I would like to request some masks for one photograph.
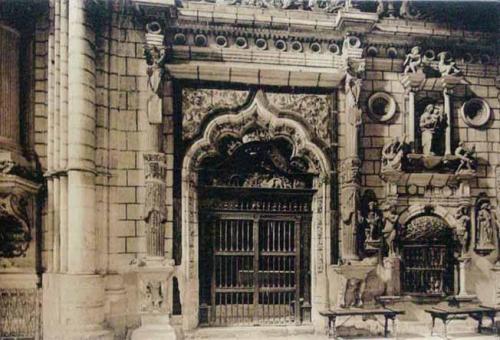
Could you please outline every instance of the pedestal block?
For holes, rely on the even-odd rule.
[[[141,316],[141,326],[132,332],[131,340],[154,340],[158,339],[167,340],[177,340],[176,334],[169,322],[169,296],[171,296],[169,289],[171,282],[170,280],[174,270],[174,265],[173,260],[166,260],[162,257],[151,257],[134,263],[134,269],[137,273],[138,283],[138,311]]]
[[[91,340],[100,339],[113,339],[113,333],[103,328],[104,318],[104,303],[105,299],[104,284],[104,279],[101,275],[71,274],[54,274],[48,273],[43,275],[43,304],[44,338],[51,339],[87,339]]]
[[[386,271],[386,295],[391,296],[399,296],[401,293],[401,283],[400,276],[401,258],[398,256],[392,256],[390,257],[384,258],[383,262],[384,268]]]

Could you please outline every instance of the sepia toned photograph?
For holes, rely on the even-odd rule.
[[[338,0],[0,0],[0,340],[210,340],[415,339],[500,340],[500,1]]]

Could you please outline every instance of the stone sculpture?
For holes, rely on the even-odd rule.
[[[411,71],[411,73],[415,73],[419,70],[422,63],[421,49],[417,46],[416,46],[411,49],[411,51],[406,56],[406,58],[403,65],[404,67],[404,74],[406,74]]]
[[[384,145],[382,152],[382,170],[394,170],[398,171],[402,170],[402,166],[405,155],[408,153],[408,145],[405,141],[407,136],[403,136],[403,140],[400,142],[399,137],[395,137],[392,141]]]
[[[469,235],[470,223],[469,210],[467,206],[462,206],[457,209],[455,216],[458,223],[456,229],[456,235],[457,239],[460,243],[461,247],[461,254],[462,256],[467,252],[468,248],[467,244]]]
[[[492,215],[490,202],[487,200],[480,200],[477,204],[477,214],[476,221],[478,236],[478,248],[494,248],[493,237],[493,219]]]
[[[344,303],[340,306],[343,308],[356,307],[360,307],[363,305],[362,296],[364,284],[363,280],[355,278],[351,278],[347,280],[345,290],[344,299]]]
[[[477,161],[475,157],[475,147],[470,148],[466,147],[464,142],[460,142],[458,146],[455,151],[455,156],[459,157],[460,163],[455,173],[466,171],[474,171],[477,166]]]
[[[396,253],[396,248],[395,243],[397,236],[397,223],[398,217],[397,211],[395,206],[391,206],[387,213],[387,214],[384,218],[384,227],[382,231],[385,243],[387,247],[389,256],[394,256]]]
[[[382,228],[383,218],[382,213],[379,208],[376,200],[370,200],[367,205],[368,211],[364,217],[362,217],[363,221],[365,224],[365,234],[366,238],[365,241],[370,241],[379,240]]]
[[[444,116],[442,112],[438,106],[433,104],[426,105],[426,107],[420,118],[420,126],[422,141],[423,154],[427,156],[434,155],[435,142],[436,138],[435,134],[441,133],[440,129],[446,121]]]
[[[443,76],[456,76],[461,74],[461,72],[456,65],[456,64],[452,57],[446,52],[442,52],[438,54],[439,61],[438,65],[438,69],[442,77]]]
[[[351,125],[355,126],[359,126],[361,123],[361,110],[359,106],[359,99],[361,91],[362,80],[359,75],[364,71],[364,65],[360,63],[355,71],[351,67],[346,71],[345,85],[346,101],[346,105],[348,117],[348,121]]]

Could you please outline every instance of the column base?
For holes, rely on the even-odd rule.
[[[137,329],[133,331],[131,336],[131,340],[177,340],[177,336],[173,327],[169,323],[169,316],[151,316],[143,315],[142,318],[142,325]]]
[[[112,332],[103,328],[105,316],[104,305],[105,298],[104,289],[104,280],[102,276],[89,274],[65,274],[47,273],[43,275],[43,330],[44,338],[51,339],[61,339],[112,340],[114,337]]]

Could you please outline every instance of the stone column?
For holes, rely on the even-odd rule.
[[[407,141],[412,147],[413,150],[415,147],[415,131],[416,129],[415,124],[416,120],[415,103],[415,95],[422,85],[425,80],[425,74],[420,70],[416,73],[405,74],[401,79],[401,83],[406,90],[408,100],[407,105],[407,111],[408,113],[405,121]]]
[[[66,271],[58,274],[44,275],[44,307],[44,334],[47,338],[82,339],[113,339],[112,333],[104,329],[104,281],[102,276],[96,274],[96,246],[95,143],[96,110],[95,105],[95,57],[94,53],[95,35],[86,18],[93,14],[87,13],[86,0],[72,0],[67,2],[68,15],[66,32],[60,32],[68,35],[67,59],[71,62],[68,72],[67,107],[71,108],[71,112],[68,116],[67,126],[53,130],[55,140],[60,141],[61,131],[69,130],[67,151],[68,157],[62,164],[67,164],[67,223],[69,227],[66,234],[68,247],[59,254],[66,256],[63,263],[67,264]],[[54,98],[54,115],[59,113],[57,108],[61,102],[65,108],[64,98],[59,97],[60,81],[56,79],[51,90],[55,92]],[[61,166],[61,160],[58,153],[54,153],[53,165]],[[55,53],[57,59],[66,55]]]
[[[359,97],[361,90],[361,75],[364,70],[364,62],[360,62],[350,66],[347,72],[345,82],[345,112],[346,116],[345,133],[345,158],[342,163],[340,176],[342,204],[341,207],[342,231],[342,258],[346,261],[355,261],[359,260],[357,242],[358,214],[359,204],[359,192],[360,184],[359,178],[360,160],[358,154],[358,140],[359,128],[362,122],[362,114],[359,102]]]
[[[447,75],[440,78],[441,85],[443,89],[444,107],[444,112],[446,116],[445,144],[445,155],[451,155],[452,153],[451,139],[452,123],[451,114],[452,116],[451,107],[451,100],[450,95],[454,87],[462,82],[462,77],[459,77],[451,75]]]
[[[147,125],[143,147],[144,151],[144,167],[146,192],[145,196],[144,215],[146,226],[146,258],[136,261],[134,269],[137,273],[139,314],[141,315],[141,326],[132,333],[132,340],[147,339],[176,339],[175,331],[169,324],[170,279],[174,271],[173,260],[165,258],[165,224],[167,217],[166,185],[167,165],[167,156],[162,151],[161,136],[164,110],[172,110],[172,100],[166,101],[168,106],[164,106],[165,93],[172,89],[165,70],[166,50],[164,46],[164,38],[161,25],[157,22],[151,22],[146,25],[146,35],[145,56],[146,60],[149,92],[147,102]]]

